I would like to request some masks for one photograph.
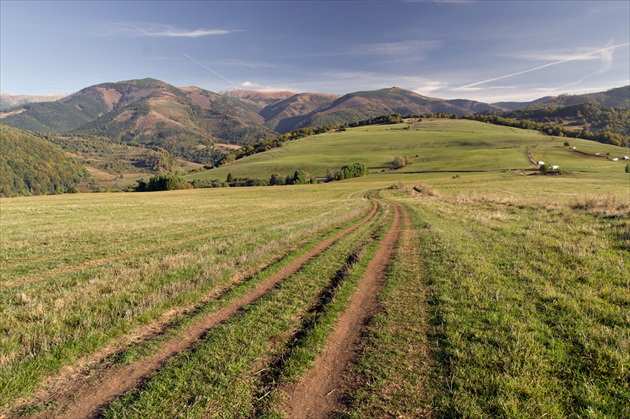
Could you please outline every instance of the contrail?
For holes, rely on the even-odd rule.
[[[237,84],[215,71],[204,65],[192,57],[188,55],[183,52],[180,52],[181,54],[198,65],[218,76],[235,86],[237,86]]]
[[[542,65],[537,67],[522,71],[490,79],[461,86],[455,89],[464,89],[477,86],[479,85],[520,75],[535,71],[556,65],[590,56],[597,53],[613,50],[620,47],[629,46],[630,43],[625,43],[608,47],[582,54],[571,57],[565,59]]]

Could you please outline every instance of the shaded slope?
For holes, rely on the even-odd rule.
[[[44,194],[63,193],[74,188],[89,176],[84,167],[79,164],[48,142],[31,134],[10,127],[0,126],[0,196],[37,195]]]
[[[250,105],[251,107],[260,111],[266,107],[277,103],[297,94],[298,92],[283,90],[254,90],[239,89],[235,90],[221,92],[221,96],[238,99],[243,103]]]
[[[316,111],[330,106],[334,101],[340,97],[339,95],[332,95],[309,93],[300,93],[292,96],[286,99],[266,107],[260,113],[266,123],[271,128],[282,133],[288,132],[300,125],[302,121],[308,117],[308,115]]]
[[[243,108],[226,103],[219,95],[203,91],[187,92],[174,88],[166,91],[161,91],[122,107],[80,127],[77,132],[108,137],[116,141],[122,141],[127,143],[161,147],[177,154],[189,157],[203,146],[218,142],[246,144],[274,134],[257,123],[248,121],[259,117]]]
[[[172,86],[154,79],[142,79],[111,83],[105,83],[88,87],[79,91],[56,102],[30,104],[24,107],[25,111],[2,119],[2,124],[22,129],[44,132],[56,132],[61,133],[71,131],[108,113],[115,109],[146,97],[159,91],[169,90]]]

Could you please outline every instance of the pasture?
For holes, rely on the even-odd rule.
[[[8,417],[244,417],[294,417],[293,400],[306,397],[299,386],[312,372],[325,367],[331,339],[346,322],[355,295],[365,294],[364,282],[385,246],[388,232],[396,232],[395,254],[372,294],[377,300],[353,352],[357,355],[335,374],[346,380],[323,393],[327,411],[350,417],[434,416],[515,417],[628,417],[630,393],[630,179],[624,163],[575,152],[562,139],[469,121],[434,120],[411,125],[363,127],[307,138],[196,176],[266,176],[302,168],[318,175],[356,161],[367,163],[373,173],[361,178],[315,185],[206,189],[147,193],[85,194],[2,199],[0,307],[0,412]],[[571,145],[590,154],[628,154],[626,149],[571,139]],[[565,174],[544,176],[531,171],[528,153],[565,169]],[[412,157],[412,164],[394,172],[389,165],[396,154]]]

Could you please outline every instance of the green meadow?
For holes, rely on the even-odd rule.
[[[401,205],[408,215],[379,297],[381,310],[369,323],[358,359],[350,367],[356,384],[346,398],[343,417],[630,417],[630,176],[625,171],[627,149],[581,140],[545,136],[535,132],[469,121],[444,119],[405,124],[362,127],[305,138],[188,178],[262,177],[304,169],[316,177],[356,161],[367,165],[371,173],[361,178],[309,185],[204,189],[143,193],[80,194],[1,199],[0,360],[0,413],[11,417],[36,413],[54,416],[60,407],[42,391],[69,367],[79,365],[101,371],[150,356],[160,342],[160,335],[133,339],[147,327],[163,327],[176,336],[187,325],[243,293],[321,241],[362,219],[377,202],[377,216],[312,259],[278,286],[250,304],[148,376],[144,384],[107,403],[101,414],[106,417],[282,417],[283,386],[295,383],[312,365],[392,220],[390,201]],[[560,166],[558,174],[540,175],[529,158]],[[393,158],[406,155],[412,163],[394,171]],[[103,351],[114,357],[98,359]]]
[[[532,165],[528,157],[528,151],[538,160],[569,170],[594,170],[611,173],[623,172],[626,164],[622,161],[610,162],[604,158],[594,159],[577,153],[563,145],[566,139],[546,136],[537,132],[464,120],[426,119],[412,124],[379,125],[351,128],[343,132],[332,132],[285,143],[282,147],[242,159],[225,166],[189,176],[188,178],[213,179],[225,180],[229,172],[236,177],[250,177],[267,178],[274,172],[285,176],[300,168],[317,177],[325,176],[326,172],[356,161],[366,164],[371,172],[392,171],[395,156],[407,156],[412,163],[396,172],[455,171],[495,171],[524,169]],[[571,145],[588,153],[621,157],[629,153],[622,148],[583,140],[571,139]]]

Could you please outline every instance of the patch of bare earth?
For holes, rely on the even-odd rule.
[[[111,112],[119,102],[123,95],[115,89],[111,89],[100,87],[96,87],[96,89],[101,94],[103,99],[107,106],[109,112]]]
[[[361,345],[361,340],[369,320],[379,309],[378,296],[382,287],[388,265],[393,258],[396,243],[400,234],[401,226],[401,207],[393,204],[394,212],[394,219],[388,232],[385,236],[374,257],[369,263],[364,277],[360,280],[358,288],[351,298],[347,308],[340,317],[324,351],[315,361],[315,366],[295,386],[284,389],[286,400],[281,410],[290,418],[328,418],[343,410],[343,398],[354,386],[355,381],[351,373],[352,361],[357,358]]]
[[[147,376],[161,368],[167,360],[193,345],[210,330],[230,318],[242,307],[259,299],[285,279],[298,271],[310,260],[323,252],[339,240],[370,220],[377,213],[376,203],[369,214],[360,221],[331,238],[325,240],[259,284],[250,293],[235,298],[227,305],[218,309],[188,327],[178,336],[164,342],[154,355],[127,365],[96,370],[77,371],[72,369],[39,397],[35,398],[40,404],[48,404],[54,402],[54,409],[30,415],[33,418],[66,418],[73,419],[98,417],[100,411],[109,403],[129,390],[142,386]]]

